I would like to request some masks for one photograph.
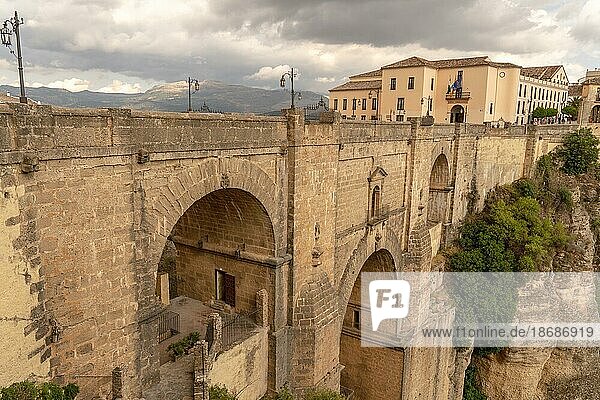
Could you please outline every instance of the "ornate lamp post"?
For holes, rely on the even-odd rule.
[[[374,97],[376,106],[375,110],[376,112],[376,120],[379,120],[379,110],[380,106],[379,102],[380,102],[379,96],[380,90],[379,89],[375,90],[369,90],[368,95],[368,97],[371,101]],[[372,95],[376,94],[375,95],[375,96]]]
[[[432,104],[433,98],[432,100],[431,96],[426,97],[428,98],[423,97],[420,102],[422,107],[423,103],[424,105],[424,100],[427,100],[427,111],[426,116],[429,117],[430,115],[430,109],[432,108]]]
[[[191,95],[200,89],[200,83],[198,79],[193,79],[190,77],[188,77],[188,112],[192,112],[192,108]],[[192,84],[194,89],[192,92]]]
[[[23,68],[19,27],[23,24],[23,19],[18,17],[17,10],[13,17],[4,21],[3,27],[0,29],[0,33],[2,44],[10,50],[11,54],[15,55],[11,40],[13,32],[15,34],[17,51],[16,57],[18,62],[18,68],[20,83],[20,103],[27,103],[27,98],[25,92]]]
[[[295,107],[295,99],[296,95],[298,96],[298,100],[301,100],[301,93],[299,92],[296,93],[294,90],[294,77],[296,77],[298,73],[294,71],[294,68],[291,68],[291,71],[282,74],[280,81],[280,87],[285,88],[286,79],[286,75],[290,80],[291,88],[291,108],[294,109]]]

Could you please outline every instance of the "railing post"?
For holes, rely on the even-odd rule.
[[[263,327],[268,326],[268,292],[264,289],[260,289],[256,294],[256,310],[257,310],[255,318],[255,322],[258,326]]]
[[[209,357],[209,345],[204,339],[196,346],[200,347],[194,350],[195,355],[194,360],[194,375],[193,400],[209,400],[209,383],[208,374],[211,368]]]
[[[223,323],[221,317],[218,313],[211,313],[208,318],[208,325],[207,329],[211,330],[211,337],[207,337],[209,340],[208,347],[209,345],[209,351],[214,354],[219,352],[221,349],[223,341]]]

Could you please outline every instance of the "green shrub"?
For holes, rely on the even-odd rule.
[[[0,400],[74,400],[79,392],[79,387],[73,383],[62,386],[50,382],[46,382],[37,384],[29,381],[25,381],[21,382],[18,382],[0,390]]]
[[[201,336],[199,332],[194,331],[182,339],[169,345],[167,349],[170,351],[173,356],[178,357],[188,353],[189,350],[200,340]]]
[[[273,400],[294,400],[294,397],[287,387],[284,387],[276,394]]]
[[[464,388],[463,395],[463,400],[487,400],[487,396],[482,393],[476,383],[476,371],[474,366],[470,365],[465,372]]]
[[[562,146],[557,149],[557,155],[562,162],[562,171],[570,175],[575,175],[585,173],[589,171],[598,164],[599,151],[599,139],[592,134],[591,129],[587,128],[582,128],[577,131],[570,133],[564,138]]]
[[[567,106],[562,109],[562,113],[569,116],[573,119],[577,119],[578,117],[578,110],[576,107],[572,106]]]
[[[573,207],[573,203],[572,192],[568,189],[564,187],[560,187],[557,193],[557,196],[560,204],[564,206],[570,211]]]
[[[235,400],[236,396],[228,391],[226,387],[218,385],[214,385],[209,388],[209,399],[212,400]]]

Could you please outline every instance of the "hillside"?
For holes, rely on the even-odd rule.
[[[167,111],[187,111],[187,82],[181,81],[155,86],[143,93],[136,94],[104,93],[88,91],[73,92],[63,89],[42,87],[26,89],[28,97],[43,104],[47,104],[65,107],[89,107],[96,108],[109,107]],[[192,95],[193,109],[199,109],[204,103],[213,110],[225,112],[246,112],[260,114],[279,114],[281,109],[289,107],[290,101],[289,92],[282,90],[269,90],[239,85],[232,85],[216,81],[203,81],[200,86],[200,90]],[[298,101],[298,106],[303,106],[317,103],[322,95],[308,91],[302,93],[302,100]],[[9,93],[13,96],[18,96],[18,88],[0,84],[1,93]]]

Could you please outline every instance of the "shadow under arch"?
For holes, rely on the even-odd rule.
[[[275,239],[274,256],[281,256],[285,250],[284,213],[279,208],[280,198],[276,185],[272,180],[261,168],[250,161],[238,158],[219,159],[215,158],[210,158],[194,166],[185,169],[170,177],[168,183],[157,187],[148,187],[145,192],[146,202],[145,206],[146,214],[141,227],[148,235],[147,262],[149,266],[157,266],[168,237],[176,224],[188,209],[195,203],[212,192],[223,189],[240,189],[252,195],[263,207],[271,222]]]

